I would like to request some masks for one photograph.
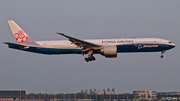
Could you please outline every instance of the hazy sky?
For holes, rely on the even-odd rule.
[[[0,43],[1,56],[0,65],[0,90],[25,90],[29,93],[45,93],[47,88],[47,93],[72,93],[79,92],[83,89],[94,89],[101,90],[114,87],[116,93],[132,93],[133,90],[142,90],[171,91],[180,91],[180,79],[179,81],[180,73],[180,50],[179,46],[180,40],[180,0],[28,0],[0,0],[0,31],[1,35],[0,40],[2,42],[15,42],[15,38],[14,38],[7,22],[9,20],[13,20],[20,26],[35,40],[65,40],[66,38],[55,33],[58,32],[62,32],[66,34],[80,39],[109,38],[129,38],[133,37],[148,38],[161,38],[170,40],[176,44],[175,48],[166,52],[163,59],[160,58],[160,52],[154,53],[119,53],[117,58],[110,59],[100,55],[95,55],[97,61],[88,63],[84,61],[85,56],[77,55],[45,55],[21,51],[8,48],[6,44]]]

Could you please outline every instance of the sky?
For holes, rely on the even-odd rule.
[[[142,38],[161,38],[169,40],[176,44],[175,48],[167,51],[164,55],[163,59],[160,58],[161,52],[145,53],[118,53],[117,58],[106,58],[95,53],[96,61],[88,63],[84,61],[85,56],[76,54],[70,55],[45,55],[17,50],[11,49],[5,44],[1,43],[0,46],[0,81],[0,90],[26,90],[26,93],[46,93],[46,88],[48,93],[75,93],[87,89],[92,89],[101,90],[109,88],[115,88],[115,93],[131,93],[135,90],[153,90],[161,92],[162,91],[180,91],[180,86],[179,76],[180,68],[179,64],[180,60],[180,43],[180,0],[28,0],[0,0],[0,31],[1,33],[0,42],[15,42],[15,38],[14,38],[7,22],[9,20],[13,20],[36,41],[49,40],[66,40],[66,38],[55,33],[57,32],[61,32],[80,39],[97,39],[120,38],[129,38],[133,37]]]

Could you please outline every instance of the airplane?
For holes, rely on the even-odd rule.
[[[9,48],[21,50],[31,52],[51,55],[52,54],[82,54],[82,55],[86,54],[89,56],[85,58],[85,62],[94,61],[97,59],[92,55],[97,54],[101,54],[101,55],[106,57],[107,58],[115,58],[117,57],[117,53],[139,52],[161,52],[161,56],[159,57],[163,58],[164,56],[163,55],[166,51],[175,47],[175,44],[168,40],[157,38],[142,38],[116,39],[95,39],[83,40],[63,34],[64,33],[56,33],[67,38],[69,40],[51,41],[35,41],[20,27],[12,20],[8,20],[9,25],[14,36],[16,40],[16,43],[8,42],[3,42],[4,44],[8,44]]]

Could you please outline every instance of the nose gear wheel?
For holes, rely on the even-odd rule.
[[[163,58],[164,57],[163,54],[167,51],[161,51],[161,56],[159,57]]]

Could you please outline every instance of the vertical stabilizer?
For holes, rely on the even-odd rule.
[[[25,31],[12,20],[9,20],[8,22],[12,32],[18,44],[19,43],[33,45],[37,45],[37,44]]]

